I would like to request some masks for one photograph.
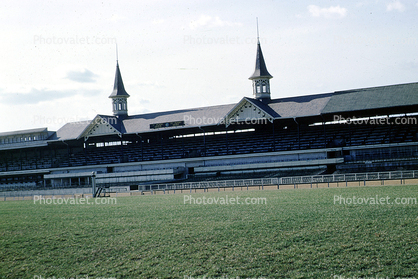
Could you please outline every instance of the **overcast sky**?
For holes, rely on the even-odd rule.
[[[98,114],[112,114],[111,101],[108,97],[112,93],[116,63],[116,41],[118,46],[119,63],[126,91],[132,96],[128,99],[129,114],[136,114],[235,103],[245,96],[252,97],[251,81],[247,79],[254,71],[256,48],[256,17],[259,18],[260,40],[268,70],[274,77],[271,81],[272,98],[332,92],[341,90],[413,82],[418,82],[418,0],[312,1],[227,1],[185,1],[181,0],[141,1],[39,1],[2,0],[0,4],[1,41],[0,86],[0,132],[46,127],[53,132],[68,122],[92,119]]]

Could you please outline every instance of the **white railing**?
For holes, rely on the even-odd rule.
[[[418,178],[418,171],[395,171],[391,172],[357,173],[324,175],[302,176],[275,178],[264,178],[254,179],[232,180],[207,181],[195,182],[174,183],[162,184],[153,184],[149,185],[149,190],[172,190],[195,189],[220,188],[243,187],[257,186],[274,185],[280,186],[281,185],[307,184],[314,183],[327,183],[342,182],[361,181],[384,180],[411,179]]]
[[[409,179],[418,178],[418,171],[395,171],[391,172],[382,172],[360,173],[339,174],[325,175],[306,176],[292,177],[284,177],[280,178],[278,184],[281,185],[302,184],[315,183],[326,183],[341,182],[360,181],[383,180]]]
[[[275,178],[263,178],[253,179],[231,180],[208,181],[194,182],[174,183],[160,184],[151,184],[146,186],[150,191],[167,190],[188,190],[197,189],[220,188],[249,187],[259,186],[261,190],[265,186],[275,185],[279,189],[281,185],[291,185],[317,183],[352,182],[352,181],[395,180],[414,179],[418,179],[418,171],[395,171],[391,172],[359,173],[323,175],[302,176]],[[48,195],[61,195],[66,195],[74,192],[65,192],[65,190],[76,191],[85,191],[90,193],[91,189],[90,187],[86,188],[60,189],[38,190],[37,194],[41,193]],[[0,193],[0,200],[6,200],[6,197],[16,197],[33,196],[35,191],[23,191],[23,189],[19,191],[9,191]],[[52,191],[57,191],[56,193]]]
[[[245,187],[257,186],[272,185],[278,185],[278,178],[260,178],[256,179],[231,180],[208,181],[194,182],[175,183],[165,184],[150,184],[150,190],[172,190],[195,189],[220,188]]]

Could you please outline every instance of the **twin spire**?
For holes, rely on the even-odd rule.
[[[112,92],[110,96],[108,97],[112,99],[113,115],[119,117],[126,117],[128,114],[127,104],[127,100],[130,96],[125,90],[119,67],[118,61],[117,59],[116,71],[115,76],[114,87]]]
[[[124,96],[128,97],[130,96],[126,91],[124,87],[123,81],[121,75],[119,66],[118,61],[117,61],[115,77],[114,86],[113,90],[109,98]]]
[[[258,17],[257,19],[257,52],[256,57],[255,70],[253,74],[249,77],[253,84],[253,92],[254,98],[265,103],[270,102],[271,98],[269,80],[274,77],[268,72],[261,48],[258,31]],[[124,118],[128,116],[127,100],[130,96],[125,90],[119,67],[118,61],[117,46],[116,47],[116,54],[117,60],[115,78],[113,91],[109,97],[112,101],[113,115],[120,118]]]
[[[257,20],[257,50],[255,68],[254,74],[248,78],[253,81],[253,94],[255,98],[263,102],[267,103],[271,100],[270,87],[269,80],[274,77],[268,72],[266,65],[261,48],[258,31],[258,17]]]
[[[259,78],[263,78],[261,77],[269,78],[273,78],[273,76],[268,72],[264,58],[262,52],[259,40],[257,46],[256,62],[255,66],[255,70],[253,74],[249,79],[254,80],[252,79]]]

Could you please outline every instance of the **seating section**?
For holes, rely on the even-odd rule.
[[[130,143],[123,145],[100,147],[90,146],[86,148],[76,147],[56,149],[51,147],[36,149],[20,149],[13,151],[0,151],[0,172],[39,169],[61,167],[68,167],[128,162],[135,162],[209,156],[215,156],[280,151],[314,149],[328,147],[368,145],[409,142],[417,141],[418,126],[414,125],[359,125],[335,124],[325,126],[301,126],[299,130],[295,127],[276,129],[274,134],[270,131],[263,130],[263,126],[258,127],[256,131],[188,137],[174,137],[159,139],[148,139],[141,142]],[[387,153],[383,152],[370,156],[366,153],[350,160],[389,158],[401,158],[405,156],[411,157],[410,151]]]
[[[405,160],[393,161],[389,163],[387,162],[379,162],[367,163],[355,162],[346,164],[336,165],[336,173],[353,173],[376,172],[390,171],[409,170],[416,170],[418,165],[418,160],[414,160]]]

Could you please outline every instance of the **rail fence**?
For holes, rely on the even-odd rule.
[[[413,171],[399,171],[385,172],[363,173],[338,174],[326,175],[302,176],[275,178],[261,178],[253,179],[231,180],[208,181],[192,182],[174,183],[158,184],[142,185],[145,189],[139,191],[148,191],[152,193],[155,191],[165,191],[175,190],[183,190],[202,189],[218,188],[218,192],[221,188],[247,187],[247,191],[251,187],[259,187],[259,189],[264,189],[264,186],[273,186],[279,188],[284,185],[294,185],[294,189],[298,184],[309,184],[322,183],[342,183],[355,182],[364,182],[365,186],[367,181],[373,181],[400,180],[402,185],[406,179],[418,179],[418,170]],[[36,195],[72,195],[74,191],[83,194],[91,193],[91,188],[75,188],[71,189],[60,189],[41,191],[10,191],[0,193],[0,201],[6,200],[6,198],[18,197],[26,197]],[[129,192],[129,186],[124,187],[114,187],[117,188],[124,188],[126,192]]]
[[[414,179],[418,179],[418,171],[394,171],[390,172],[360,173],[321,175],[287,177],[275,178],[264,178],[254,179],[232,180],[207,181],[195,182],[174,183],[160,184],[151,184],[149,190],[153,191],[158,190],[173,190],[196,189],[221,188],[244,187],[276,185],[279,189],[281,185],[309,184],[316,183],[332,183],[343,182],[366,181],[393,180]]]
[[[278,185],[278,178],[259,178],[257,179],[230,180],[209,181],[193,182],[176,183],[164,184],[154,184],[150,185],[150,190],[173,190],[196,189],[219,188],[246,187],[258,186],[271,185]]]
[[[360,173],[339,174],[323,175],[308,176],[290,177],[283,177],[279,179],[278,185],[304,184],[315,183],[331,183],[342,182],[365,181],[390,180],[414,179],[418,178],[418,171],[410,170],[412,171],[402,171],[382,172]]]

